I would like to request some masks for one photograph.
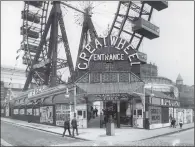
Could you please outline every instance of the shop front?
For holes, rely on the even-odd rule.
[[[77,90],[77,98],[81,97],[81,98],[85,99],[85,103],[83,103],[83,105],[87,104],[87,108],[86,108],[88,116],[88,127],[100,127],[100,117],[92,116],[94,115],[92,110],[91,109],[91,107],[93,107],[92,109],[98,109],[99,112],[105,115],[111,115],[117,127],[125,126],[129,127],[144,128],[145,99],[144,90],[144,84],[137,76],[130,72],[125,72],[130,78],[128,78],[129,80],[125,82],[118,81],[114,82],[106,82],[105,84],[104,80],[100,80],[99,83],[97,83],[89,82],[92,79],[86,80],[87,78],[91,78],[93,74],[99,75],[101,78],[105,73],[100,73],[89,72],[82,77],[76,82]],[[120,75],[124,73],[124,72],[118,72],[115,77],[119,77]],[[99,107],[97,108],[97,107],[98,102],[99,103]],[[94,125],[90,123],[93,121]],[[109,72],[105,72],[108,74],[109,76]],[[88,81],[88,82],[83,82],[85,81],[83,80]],[[96,104],[95,106],[92,104]]]
[[[180,104],[178,100],[170,97],[162,93],[157,91],[153,91],[146,89],[146,111],[148,111],[148,129],[153,129],[165,127],[169,127],[170,125],[170,123],[173,118],[177,119],[178,117],[178,113],[176,113],[176,112],[180,105],[178,104]]]

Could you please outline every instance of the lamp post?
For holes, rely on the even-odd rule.
[[[73,93],[74,103],[74,117],[76,117],[76,86],[74,86],[73,89],[74,95]],[[69,98],[70,97],[69,90],[70,89],[66,88],[65,98]]]

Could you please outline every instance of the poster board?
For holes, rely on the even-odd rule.
[[[161,115],[161,107],[151,106],[150,105],[149,110],[150,115],[148,116],[150,116],[149,121],[150,119],[150,124],[156,124],[161,123],[161,118],[162,120]]]
[[[20,109],[19,112],[20,115],[24,115],[25,113],[24,109]]]
[[[9,116],[9,107],[7,105],[6,110],[6,116]]]
[[[27,115],[32,115],[32,108],[28,109],[27,110]]]
[[[53,124],[53,106],[43,106],[45,107],[40,107],[40,122],[43,123],[48,123]]]
[[[64,120],[67,118],[71,119],[70,118],[70,112],[71,110],[70,105],[61,104],[57,104],[56,107],[56,125],[59,126],[63,126],[64,124]]]
[[[1,109],[1,114],[5,113],[4,112],[4,109]]]
[[[17,115],[18,115],[19,110],[18,109],[14,109],[14,114]]]

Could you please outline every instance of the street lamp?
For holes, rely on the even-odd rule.
[[[66,92],[64,96],[66,97],[64,98],[69,98],[70,94],[69,96],[69,92],[68,88],[66,88]]]
[[[76,117],[76,86],[75,85],[73,90],[74,92],[74,96],[73,94],[74,98],[74,117]],[[69,98],[70,96],[69,90],[70,89],[66,88],[66,92],[64,96],[66,97],[64,98]]]

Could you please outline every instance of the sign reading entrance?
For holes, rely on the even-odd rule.
[[[82,69],[84,70],[88,68],[89,68],[89,64],[91,60],[94,61],[118,61],[129,60],[129,61],[131,65],[135,64],[139,64],[142,62],[146,62],[147,59],[146,54],[139,52],[132,47],[127,41],[121,38],[114,36],[108,36],[106,37],[100,38],[96,38],[86,45],[82,51],[79,56],[78,69]]]

